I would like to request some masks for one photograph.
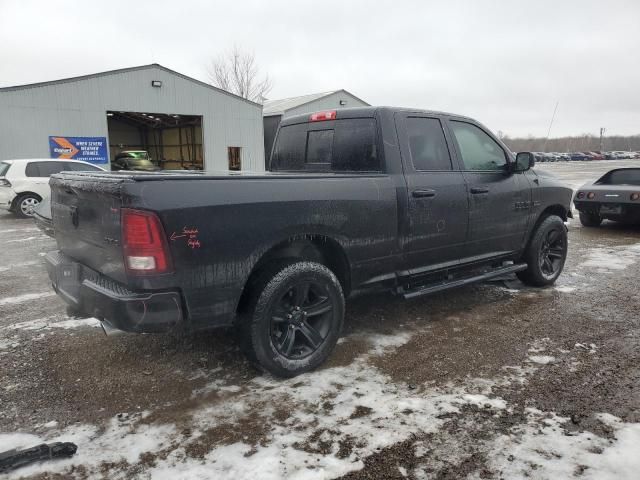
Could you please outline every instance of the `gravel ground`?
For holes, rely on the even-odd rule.
[[[640,298],[637,285],[640,269],[640,228],[606,222],[598,229],[583,228],[574,220],[569,227],[570,251],[565,271],[554,288],[531,289],[514,280],[471,286],[408,302],[386,295],[356,298],[349,304],[344,335],[329,363],[320,370],[285,382],[255,373],[239,352],[229,331],[186,337],[139,335],[104,336],[96,320],[67,318],[63,303],[51,292],[41,259],[56,243],[40,233],[31,222],[0,214],[0,430],[0,451],[41,441],[72,440],[80,447],[74,459],[42,463],[15,471],[8,478],[290,478],[294,479],[487,478],[638,478],[640,442]],[[637,164],[633,161],[581,162],[539,165],[575,187],[615,166]]]

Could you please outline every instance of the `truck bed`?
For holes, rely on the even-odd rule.
[[[59,250],[63,255],[136,292],[148,290],[181,290],[192,328],[210,326],[212,319],[220,323],[231,323],[244,285],[252,269],[265,252],[293,237],[328,238],[338,242],[348,257],[354,287],[365,280],[390,271],[389,258],[398,248],[398,219],[396,189],[391,178],[385,174],[347,174],[317,173],[309,174],[165,172],[152,174],[123,172],[66,172],[51,177],[53,221]],[[121,242],[121,208],[139,209],[156,212],[162,222],[175,268],[172,273],[149,277],[132,277],[126,273]]]

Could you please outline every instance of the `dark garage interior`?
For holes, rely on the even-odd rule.
[[[147,151],[152,162],[162,169],[181,169],[200,170],[204,169],[202,117],[193,115],[167,114],[115,111],[107,111],[107,118],[109,141],[109,154],[112,162],[120,152],[131,151]]]

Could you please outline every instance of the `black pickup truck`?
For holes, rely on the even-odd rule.
[[[48,272],[56,292],[75,309],[101,319],[106,327],[132,332],[193,331],[234,325],[248,357],[259,367],[280,376],[292,376],[319,366],[329,355],[339,337],[344,318],[345,298],[358,292],[384,289],[409,298],[514,272],[528,285],[551,285],[561,273],[568,250],[565,222],[570,215],[571,189],[531,170],[535,160],[527,151],[514,156],[493,134],[471,118],[435,112],[381,107],[371,107],[314,113],[287,119],[280,124],[267,173],[65,173],[51,177],[53,222],[58,249],[46,256]]]

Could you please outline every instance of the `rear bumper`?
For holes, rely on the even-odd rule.
[[[583,213],[597,215],[603,218],[614,220],[623,220],[640,221],[640,204],[637,205],[626,203],[602,202],[596,201],[574,201],[576,209]]]
[[[45,262],[49,277],[56,292],[66,303],[86,314],[92,315],[116,329],[138,333],[158,333],[184,328],[184,320],[181,297],[177,291],[149,292],[134,292],[91,269],[67,257],[58,251],[53,251],[45,255]]]
[[[0,209],[10,210],[12,203],[16,196],[16,195],[12,188],[7,186],[0,186]]]

